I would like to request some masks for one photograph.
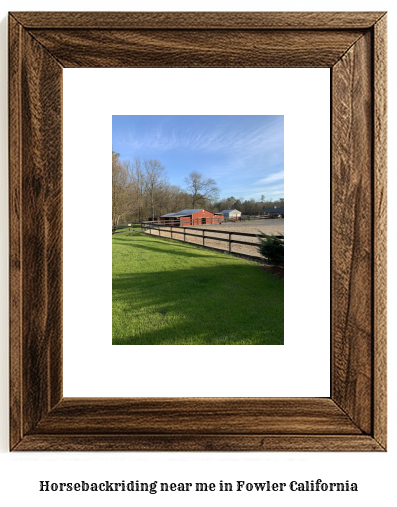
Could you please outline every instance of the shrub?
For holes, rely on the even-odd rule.
[[[261,255],[268,259],[269,264],[278,265],[284,265],[284,245],[283,241],[279,238],[275,236],[271,236],[264,233],[261,233],[258,237],[260,241],[258,248]]]

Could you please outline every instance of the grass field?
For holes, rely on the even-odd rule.
[[[275,345],[283,344],[284,284],[282,279],[259,268],[257,263],[240,259],[234,256],[166,239],[157,238],[141,233],[126,233],[112,235],[113,247],[113,344],[160,345],[256,345],[264,344]]]

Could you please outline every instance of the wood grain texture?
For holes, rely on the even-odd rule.
[[[115,13],[15,13],[10,15],[10,364],[10,449],[22,451],[48,450],[279,451],[383,451],[386,447],[385,341],[386,337],[385,272],[386,197],[385,186],[386,159],[385,16],[381,13],[203,13]],[[62,399],[62,67],[155,66],[228,66],[314,66],[332,66],[332,334],[332,398],[292,399],[210,399],[204,398]]]
[[[363,435],[334,435],[330,436],[304,435],[271,436],[263,435],[171,435],[120,435],[116,433],[112,435],[94,435],[89,434],[73,435],[68,434],[60,435],[27,435],[14,450],[19,451],[71,451],[75,452],[102,451],[139,451],[146,452],[150,451],[169,452],[267,452],[350,452],[379,451],[383,450],[372,437]]]
[[[371,28],[384,14],[383,12],[243,12],[111,12],[13,12],[12,14],[25,28],[66,29],[77,28],[85,30],[94,28],[115,29],[198,29],[206,30],[213,29],[299,29],[331,29],[335,30],[346,29],[358,30]]]
[[[23,374],[22,369],[22,349],[23,345],[22,334],[22,230],[21,171],[22,167],[21,154],[21,99],[19,91],[21,71],[21,59],[22,27],[11,18],[9,22],[9,159],[10,163],[9,172],[9,259],[10,281],[10,323],[9,327],[10,335],[10,444],[11,448],[23,438],[22,391]]]
[[[271,67],[331,67],[363,34],[359,31],[302,31],[230,30],[132,30],[93,30],[30,30],[31,34],[65,67],[177,67],[248,67],[252,68]]]
[[[62,397],[62,252],[62,122],[61,109],[62,87],[62,70],[54,59],[24,30],[17,30],[14,24],[10,24],[10,47],[18,46],[21,58],[13,64],[13,78],[15,82],[10,91],[11,122],[10,127],[10,165],[12,176],[10,180],[10,194],[14,196],[10,203],[12,256],[10,270],[15,284],[19,276],[15,315],[19,314],[20,322],[15,318],[11,323],[11,357],[19,353],[20,366],[15,377],[19,383],[18,389],[12,385],[11,394],[11,420],[22,416],[24,434],[28,433],[37,423]]]
[[[387,407],[386,383],[387,361],[386,354],[387,346],[386,342],[387,328],[387,302],[386,298],[387,286],[387,218],[386,214],[387,208],[387,75],[387,22],[386,17],[382,17],[374,26],[374,117],[374,223],[373,227],[374,255],[374,357],[374,437],[382,446],[386,448],[387,434],[386,415]]]
[[[52,412],[42,419],[33,432],[35,434],[80,434],[85,433],[101,435],[116,433],[120,435],[147,434],[167,435],[188,434],[229,434],[292,434],[309,435],[313,433],[317,435],[334,434],[361,434],[362,432],[340,408],[331,400],[325,398],[271,399],[229,398],[225,399],[195,398],[190,399],[176,398],[145,398],[127,399],[64,399]]]
[[[333,110],[332,115],[332,228],[332,319],[333,365],[332,398],[369,434],[372,429],[372,330],[372,265],[373,261],[372,242],[372,99],[371,32],[359,40],[333,68],[332,77]]]
[[[22,67],[21,83],[23,124],[22,137],[22,208],[27,211],[23,214],[23,249],[22,253],[23,267],[22,285],[23,295],[24,421],[25,431],[29,431],[62,397],[62,349],[58,340],[62,333],[62,109],[62,70],[54,59],[24,31],[22,39],[25,57]]]

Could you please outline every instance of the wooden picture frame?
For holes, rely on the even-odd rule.
[[[151,13],[17,12],[9,14],[10,232],[10,450],[21,451],[384,451],[386,447],[386,14],[381,12],[355,13]],[[62,398],[62,69],[66,67],[326,67],[331,69],[331,204],[331,396],[326,398]]]

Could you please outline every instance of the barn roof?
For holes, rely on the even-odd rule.
[[[231,209],[227,210],[223,210],[218,213],[229,213],[235,211],[239,212],[239,210],[235,209]]]
[[[170,213],[163,215],[162,216],[162,217],[181,216],[191,215],[199,211],[203,210],[203,208],[198,208],[200,209],[186,209],[179,212],[174,213]]]

